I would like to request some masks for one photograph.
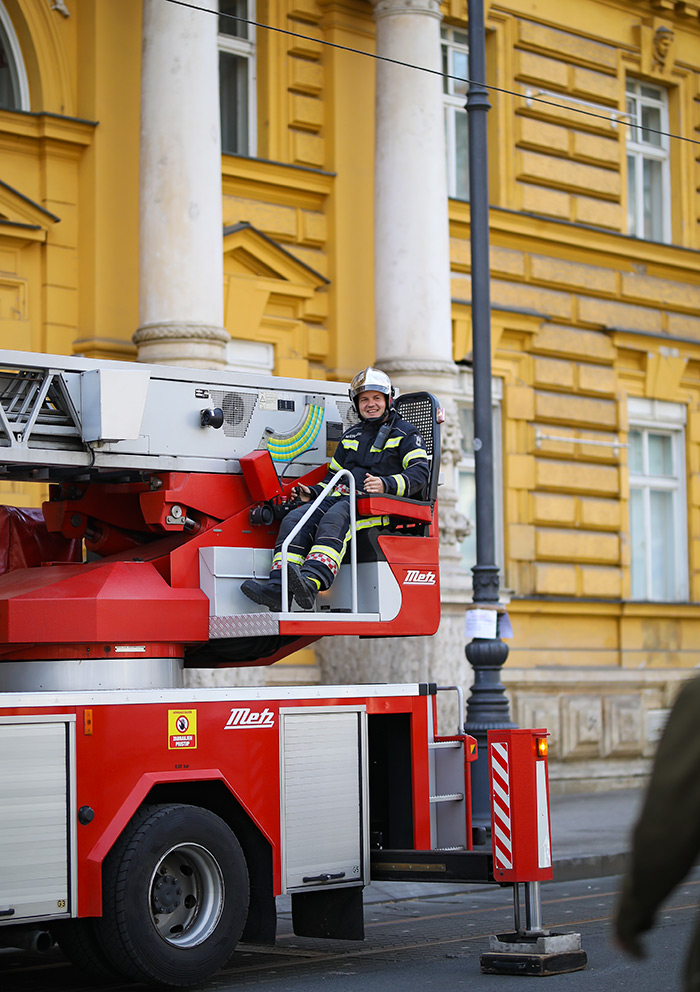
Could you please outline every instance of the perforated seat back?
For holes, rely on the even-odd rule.
[[[439,406],[437,399],[428,392],[421,391],[402,394],[394,400],[394,407],[401,418],[415,426],[422,437],[431,463],[428,490],[426,498],[433,504],[437,496],[440,466],[440,425],[437,419],[437,413]]]

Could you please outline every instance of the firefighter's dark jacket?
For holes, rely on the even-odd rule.
[[[673,707],[655,757],[650,781],[639,820],[634,830],[631,862],[624,883],[616,920],[617,937],[629,952],[639,956],[644,953],[638,937],[653,925],[655,914],[661,903],[689,872],[700,853],[700,678],[695,678],[683,687]],[[686,962],[685,991],[700,992],[700,927],[696,927]]]
[[[321,483],[311,488],[314,496],[327,487],[334,474],[342,467],[352,471],[358,492],[363,491],[366,473],[382,478],[385,494],[420,499],[426,498],[429,475],[429,462],[424,442],[415,426],[403,420],[392,409],[387,419],[381,424],[364,421],[350,428],[340,439],[326,476]],[[335,495],[347,490],[347,479],[341,477],[330,495]]]

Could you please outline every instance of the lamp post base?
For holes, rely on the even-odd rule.
[[[509,706],[504,686],[500,679],[500,671],[508,656],[508,646],[498,638],[489,639],[475,638],[465,647],[465,654],[474,670],[474,681],[467,705],[465,731],[477,739],[479,759],[472,765],[472,820],[475,827],[483,828],[490,839],[491,832],[491,808],[489,788],[487,736],[489,730],[516,727],[510,720]]]

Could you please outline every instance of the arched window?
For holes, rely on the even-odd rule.
[[[20,47],[13,25],[3,3],[0,2],[0,107],[13,110],[29,110],[30,106],[28,82]]]

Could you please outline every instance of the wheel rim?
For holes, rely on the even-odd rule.
[[[211,853],[201,846],[193,844],[181,844],[173,847],[165,854],[156,867],[150,879],[149,890],[150,911],[154,925],[161,938],[169,944],[179,947],[193,947],[207,939],[215,929],[223,911],[225,890],[223,874],[218,863]]]

